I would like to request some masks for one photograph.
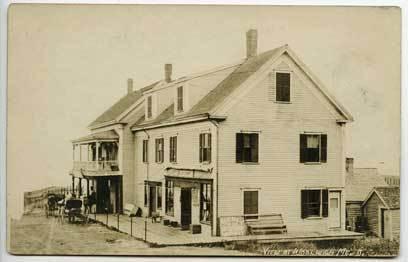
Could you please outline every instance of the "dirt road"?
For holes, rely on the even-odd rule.
[[[217,247],[171,247],[153,248],[142,241],[136,240],[128,235],[110,230],[105,227],[98,224],[72,224],[66,223],[62,224],[55,218],[46,218],[42,213],[37,211],[25,216],[20,220],[12,220],[11,224],[10,239],[10,253],[14,254],[29,255],[27,254],[38,255],[126,255],[184,255],[207,256],[231,256],[254,255],[232,250],[227,250]]]

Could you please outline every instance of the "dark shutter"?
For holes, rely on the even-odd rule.
[[[236,136],[236,162],[238,163],[242,163],[243,161],[242,156],[243,158],[243,134],[241,133],[237,133]]]
[[[173,148],[173,161],[176,162],[177,162],[177,137],[174,137]]]
[[[251,150],[251,162],[258,162],[259,155],[258,144],[259,146],[258,138],[258,134],[251,134],[250,140]]]
[[[320,161],[324,163],[328,162],[327,161],[327,136],[328,135],[324,134],[322,135],[321,136],[321,159]]]
[[[211,162],[211,150],[212,152],[211,148],[212,150],[211,143],[212,143],[211,140],[211,134],[208,134],[208,139],[207,143],[208,143],[207,155],[208,153],[207,157],[207,161],[210,162]]]
[[[307,158],[307,135],[303,134],[300,134],[300,163],[305,163]]]
[[[203,134],[200,134],[199,137],[199,162],[202,162],[203,160]]]
[[[307,190],[301,190],[301,218],[303,219],[307,217]]]
[[[322,216],[324,217],[328,217],[328,190],[326,189],[327,190],[322,190]]]

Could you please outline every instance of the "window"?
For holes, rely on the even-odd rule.
[[[252,162],[256,163],[259,161],[258,142],[258,134],[256,133],[237,133],[236,136],[236,162],[239,163],[248,162]]]
[[[290,102],[290,73],[283,73],[277,72],[276,75],[276,101],[283,102]]]
[[[144,190],[144,206],[148,206],[148,190],[149,188],[147,183],[145,181]]]
[[[169,158],[170,162],[174,163],[177,162],[177,137],[175,136],[171,137],[170,138],[170,151],[169,149],[170,154]]]
[[[327,162],[327,135],[323,134],[300,134],[300,163],[317,163],[321,162],[323,163]]]
[[[203,222],[211,222],[212,218],[212,211],[211,213],[212,207],[212,191],[211,184],[201,184],[200,191],[200,220]]]
[[[143,162],[146,163],[148,162],[148,140],[143,140],[143,152],[142,159],[143,157]]]
[[[209,133],[202,133],[204,134],[200,134],[199,139],[200,150],[199,155],[199,161],[202,162],[211,162],[211,134]]]
[[[301,217],[303,218],[314,217],[328,217],[328,190],[324,190],[319,189],[315,190],[301,190]]]
[[[244,191],[244,218],[247,219],[257,219],[258,217],[258,191]]]
[[[163,162],[164,152],[164,139],[162,138],[160,138],[155,140],[156,144],[156,155],[155,153],[156,158],[155,159],[156,163],[161,163]]]
[[[174,182],[169,180],[166,181],[165,196],[165,205],[166,203],[165,210],[166,214],[172,216],[174,215]]]
[[[181,86],[177,88],[177,110],[178,112],[182,112],[183,110],[183,86]]]
[[[162,189],[161,182],[159,186],[158,184],[156,188],[157,194],[157,208],[160,209],[162,208]]]
[[[151,118],[152,116],[152,96],[148,96],[147,101],[147,118]]]

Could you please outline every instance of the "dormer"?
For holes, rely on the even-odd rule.
[[[174,109],[175,115],[179,115],[189,111],[190,107],[189,106],[189,97],[188,92],[189,94],[188,84],[187,82],[183,82],[178,85],[174,86]]]

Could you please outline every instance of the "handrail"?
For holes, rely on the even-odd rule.
[[[96,171],[100,170],[107,171],[114,171],[118,166],[118,160],[101,160],[99,161],[74,161],[73,165],[74,169],[78,170],[79,169],[89,170]]]

